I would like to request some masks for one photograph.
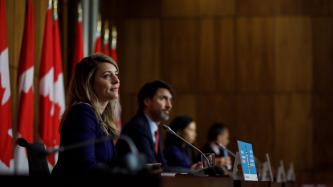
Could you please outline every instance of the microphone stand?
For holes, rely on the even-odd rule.
[[[195,150],[199,152],[207,162],[208,166],[207,168],[204,168],[194,172],[189,172],[193,175],[198,176],[218,176],[225,175],[226,172],[222,169],[222,172],[221,169],[216,167],[213,164],[215,163],[211,163],[211,162],[203,152],[192,144],[190,143],[180,136],[175,132],[168,126],[166,125],[162,125],[162,127],[175,136],[191,147]]]
[[[59,148],[49,149],[45,149],[44,146],[37,146],[40,145],[37,143],[33,143],[31,144],[27,142],[24,138],[18,138],[16,141],[16,142],[19,146],[27,148],[33,151],[39,156],[45,157],[56,153],[59,152],[63,152],[65,151],[74,149],[79,148],[93,144],[102,142],[106,141],[111,140],[111,137],[107,136],[97,139],[92,139],[82,142],[70,145],[65,147],[61,146]],[[44,144],[40,144],[41,145],[43,145]]]
[[[97,139],[90,139],[83,142],[78,143],[66,146],[66,147],[61,146],[58,148],[47,150],[46,149],[46,154],[49,155],[51,155],[58,152],[62,152],[67,151],[73,149],[84,147],[92,144],[99,143],[113,139],[109,136],[104,136],[104,137]]]
[[[236,154],[231,151],[224,146],[225,145],[217,144],[219,146],[228,152],[228,154],[229,154],[233,157],[235,158],[236,156]]]
[[[205,159],[206,160],[209,167],[212,167],[213,165],[204,153],[199,149],[192,144],[190,143],[180,136],[175,132],[168,126],[166,125],[162,125],[162,127],[175,136],[180,139],[188,145],[200,153]]]

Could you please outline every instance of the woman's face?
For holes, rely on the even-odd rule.
[[[191,143],[195,143],[194,142],[196,139],[196,124],[193,120],[183,131],[181,136],[186,140]]]
[[[102,63],[98,64],[97,70],[95,74],[94,89],[95,93],[100,101],[105,102],[103,101],[108,101],[119,97],[119,92],[118,94],[120,83],[120,81],[117,74],[117,68],[113,64],[106,62],[107,63]]]
[[[218,135],[217,139],[217,143],[220,144],[221,144],[226,147],[229,143],[229,132],[226,128],[222,133]]]

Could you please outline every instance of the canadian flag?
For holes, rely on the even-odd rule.
[[[103,53],[108,56],[110,56],[109,43],[109,26],[107,21],[106,20],[104,27],[104,34],[103,41],[104,39],[103,46]]]
[[[32,0],[27,0],[26,3],[25,23],[22,43],[20,56],[18,76],[19,93],[18,126],[18,136],[26,139],[30,144],[33,140],[34,124],[34,100],[33,85],[34,63],[34,52],[35,45],[34,40],[34,24],[33,13]],[[15,152],[15,169],[18,174],[28,174],[28,165],[27,156],[24,148],[17,146]]]
[[[6,21],[5,4],[5,0],[0,0],[0,60],[0,123],[0,173],[13,173],[14,169],[13,160],[13,144],[11,110],[11,100],[10,83],[8,53],[7,32]]]
[[[112,27],[112,31],[111,48],[110,55],[118,64],[117,50],[116,52],[117,44],[117,31],[115,26]],[[120,118],[115,121],[116,128],[117,127],[120,131],[121,129],[121,120]]]
[[[116,52],[117,44],[117,30],[115,26],[113,26],[112,29],[112,34],[111,47],[110,56],[117,62],[118,62],[117,51]]]
[[[46,147],[46,148],[50,148],[54,147],[55,143],[54,133],[55,128],[54,121],[55,110],[54,103],[55,99],[54,94],[54,70],[55,72],[54,64],[53,33],[52,5],[51,1],[49,1],[49,6],[47,10],[45,22],[44,36],[43,40],[41,56],[40,64],[39,83],[39,122],[38,120],[39,133]],[[54,159],[49,159],[49,161],[54,164]]]
[[[101,30],[101,18],[99,17],[97,24],[97,29],[95,41],[95,46],[94,51],[95,53],[102,52],[102,45]]]
[[[75,71],[76,64],[78,64],[84,56],[83,35],[82,15],[82,7],[80,3],[79,2],[78,9],[78,19],[76,29],[75,39],[74,44],[75,48],[74,53],[72,67],[72,75],[74,75]]]
[[[53,27],[54,57],[54,108],[54,123],[53,130],[54,148],[58,147],[60,143],[59,126],[60,125],[61,117],[65,109],[65,103],[64,82],[63,77],[62,62],[62,58],[60,41],[59,26],[57,8],[57,0],[54,0],[54,14],[53,16],[54,20]],[[55,161],[51,159],[50,161],[52,165],[54,165]],[[57,157],[55,157],[56,161]]]

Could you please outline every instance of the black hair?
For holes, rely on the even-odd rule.
[[[218,136],[224,132],[226,129],[227,131],[227,128],[225,124],[221,123],[214,123],[210,128],[208,132],[208,139],[210,142],[215,141],[216,141]]]
[[[149,82],[144,85],[140,90],[137,97],[139,109],[139,111],[143,111],[145,106],[144,104],[144,100],[147,98],[153,98],[156,93],[159,90],[157,89],[163,88],[169,90],[172,96],[174,97],[174,93],[170,85],[163,81],[159,80],[154,80],[156,81]]]
[[[178,116],[176,117],[172,120],[170,124],[170,128],[176,132],[178,131],[182,131],[194,120],[191,117],[187,116]]]
[[[184,116],[178,116],[173,119],[170,124],[170,128],[177,133],[177,131],[182,131],[187,127],[188,127],[191,122],[193,122],[193,120],[191,117],[183,115]],[[169,133],[166,135],[165,144],[166,147],[174,145],[180,145],[184,144],[184,142],[180,140],[172,134]]]

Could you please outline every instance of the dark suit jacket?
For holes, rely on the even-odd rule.
[[[134,142],[139,152],[143,153],[145,155],[147,163],[156,163],[158,162],[165,166],[166,162],[163,155],[161,146],[161,138],[159,138],[159,147],[158,154],[155,154],[155,149],[154,147],[155,145],[153,141],[151,132],[148,120],[144,114],[140,112],[136,115],[126,124],[124,126],[121,134],[125,135],[131,138]],[[129,152],[128,145],[127,145],[122,141],[118,141],[117,146],[116,144],[118,156],[120,158],[122,157]]]
[[[82,147],[60,152],[58,161],[51,175],[77,175],[88,174],[106,169],[115,163],[115,147],[112,139],[111,139],[97,143],[93,143]],[[66,147],[75,144],[81,143],[90,140],[97,140],[107,136],[105,134],[101,129],[97,119],[93,108],[89,105],[85,103],[79,103],[73,105],[65,120],[61,130],[61,140],[60,145]]]
[[[207,143],[207,145],[206,143],[202,149],[203,152],[206,153],[214,153],[216,158],[220,157],[224,157],[225,156],[224,153],[225,150],[221,147],[219,148],[220,152],[220,153],[215,152],[212,148],[210,144],[211,143]]]
[[[185,149],[177,145],[171,145],[167,146],[164,152],[165,157],[167,161],[168,166],[171,167],[190,168],[191,168],[192,162],[188,153],[185,152]]]

